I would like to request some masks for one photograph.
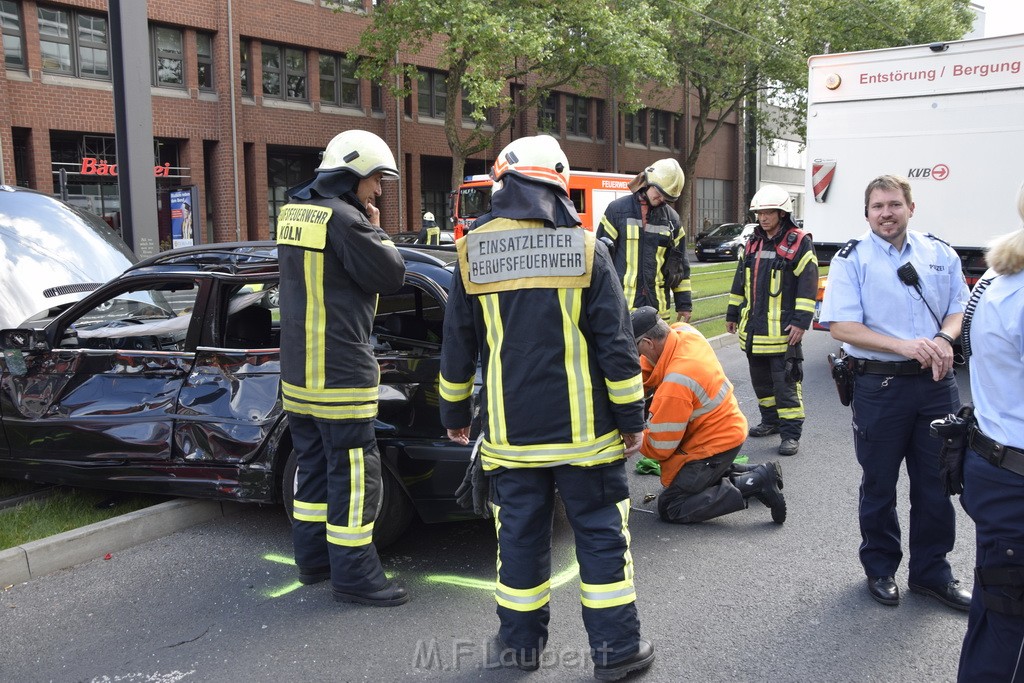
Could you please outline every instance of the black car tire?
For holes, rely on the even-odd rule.
[[[695,254],[697,260],[701,262],[703,262],[707,260],[707,259],[700,251],[696,251]]]
[[[389,546],[400,537],[412,522],[414,515],[412,503],[395,476],[386,466],[382,466],[382,494],[380,498],[374,529],[373,540],[378,550]],[[289,523],[293,520],[294,493],[296,488],[297,466],[297,453],[292,449],[286,462],[282,475],[281,496]]]

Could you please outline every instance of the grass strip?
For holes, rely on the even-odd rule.
[[[166,501],[166,497],[61,488],[45,499],[30,501],[18,506],[0,511],[0,549],[7,549],[134,511]]]

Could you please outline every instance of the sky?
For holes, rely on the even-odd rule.
[[[985,28],[986,37],[996,36],[1017,33],[1024,33],[1024,0],[976,0],[976,4],[983,7],[986,15]]]

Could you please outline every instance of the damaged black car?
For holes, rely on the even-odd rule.
[[[76,303],[43,311],[28,323],[0,334],[0,473],[1,477],[136,492],[259,503],[283,503],[290,513],[295,477],[295,457],[279,390],[278,268],[276,246],[272,241],[193,246],[165,252],[138,263]],[[454,499],[470,457],[470,448],[449,442],[438,415],[438,379],[442,326],[455,251],[400,246],[408,268],[402,290],[380,298],[371,340],[380,366],[379,411],[375,426],[383,463],[383,493],[374,536],[380,547],[393,542],[417,515],[427,523],[472,518]]]

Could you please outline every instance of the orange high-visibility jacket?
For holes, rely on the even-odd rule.
[[[652,367],[645,357],[641,359],[645,393],[654,392],[648,425],[644,432],[641,453],[646,457],[661,461],[661,482],[668,487],[685,463],[708,458],[741,445],[746,439],[748,424],[738,405],[733,389],[712,347],[697,329],[685,323],[673,325],[658,363]]]

